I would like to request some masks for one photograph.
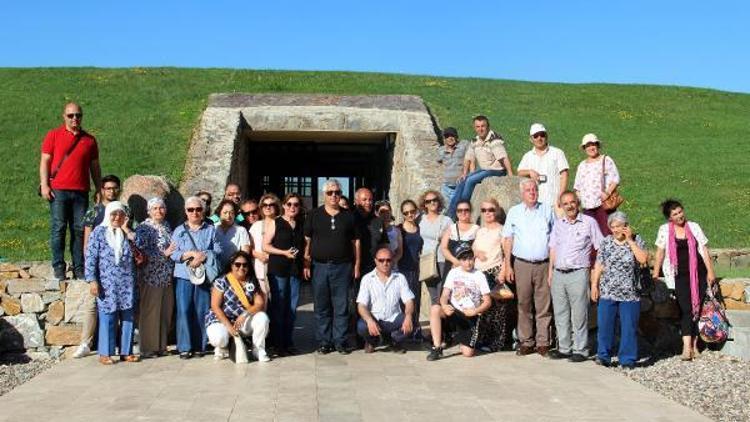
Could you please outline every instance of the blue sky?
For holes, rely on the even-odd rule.
[[[2,9],[0,67],[56,66],[89,66],[112,67],[139,66],[220,67],[265,69],[344,70],[528,80],[533,81],[639,83],[695,86],[750,93],[750,1],[715,2],[642,0],[597,2],[571,1],[479,2],[403,1],[191,1],[142,1],[118,2],[101,0],[58,2],[39,1],[7,2]]]

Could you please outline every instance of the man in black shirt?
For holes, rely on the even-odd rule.
[[[367,188],[362,187],[355,192],[355,203],[356,207],[355,216],[355,223],[359,233],[360,243],[360,261],[362,266],[361,271],[362,275],[366,274],[375,269],[374,260],[374,255],[379,245],[388,244],[388,238],[384,230],[384,225],[382,219],[376,216],[373,212],[373,193]]]
[[[338,202],[342,194],[340,183],[334,179],[329,179],[324,186],[324,205],[315,209],[308,213],[304,228],[304,232],[306,244],[304,256],[305,260],[304,277],[309,280],[312,274],[314,309],[317,325],[318,353],[323,354],[331,353],[333,346],[340,354],[347,354],[351,351],[347,344],[349,321],[348,293],[352,278],[360,278],[360,244],[359,235],[356,229],[353,213],[340,209]]]

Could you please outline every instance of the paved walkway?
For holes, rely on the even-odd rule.
[[[233,421],[454,421],[502,420],[507,421],[704,421],[708,419],[651,391],[615,372],[590,363],[576,364],[545,359],[536,355],[520,358],[509,352],[490,354],[468,359],[455,355],[436,362],[426,362],[426,351],[416,349],[402,356],[381,351],[368,356],[359,350],[345,357],[335,353],[324,356],[309,353],[261,364],[256,362],[240,366],[227,361],[216,362],[210,357],[183,361],[175,356],[107,367],[98,364],[95,357],[65,361],[0,398],[0,421]],[[311,304],[301,307],[298,336],[310,349]]]

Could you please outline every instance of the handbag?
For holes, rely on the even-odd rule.
[[[501,282],[503,283],[498,283],[491,289],[490,293],[490,297],[496,300],[504,301],[511,300],[515,298],[515,294],[505,282]]]
[[[70,148],[66,152],[61,160],[53,171],[49,175],[49,179],[48,184],[55,178],[61,167],[77,145],[82,136],[82,132],[80,130],[79,133],[75,136],[74,141]],[[42,196],[41,184],[39,184],[38,189],[38,196]]]
[[[699,334],[702,340],[707,343],[720,343],[726,341],[729,335],[729,328],[731,325],[726,316],[723,306],[715,296],[715,291],[717,288],[717,282],[712,287],[707,289],[707,293],[704,299],[702,308],[698,323]]]
[[[603,209],[608,211],[615,210],[624,202],[624,198],[621,195],[618,190],[619,187],[616,187],[606,199],[602,201],[601,205]],[[606,192],[605,177],[605,172],[606,154],[602,160],[602,173],[601,180],[602,192]]]
[[[648,265],[641,266],[637,262],[635,265],[635,280],[634,278],[635,290],[641,295],[648,294],[655,290],[655,284],[650,270]]]
[[[429,281],[439,276],[437,265],[437,255],[435,251],[429,252],[420,256],[419,267],[419,281],[424,282]]]
[[[148,262],[148,258],[146,254],[134,244],[136,243],[128,239],[128,241],[132,253],[136,267],[141,268],[145,266]]]

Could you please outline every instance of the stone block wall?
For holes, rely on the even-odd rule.
[[[11,264],[6,263],[0,264],[0,353],[24,351],[33,359],[61,357],[67,347],[80,344],[80,318],[72,311],[74,304],[80,303],[88,292],[88,285],[81,281],[72,281],[60,282],[53,279],[49,262],[37,262],[33,263]]]

